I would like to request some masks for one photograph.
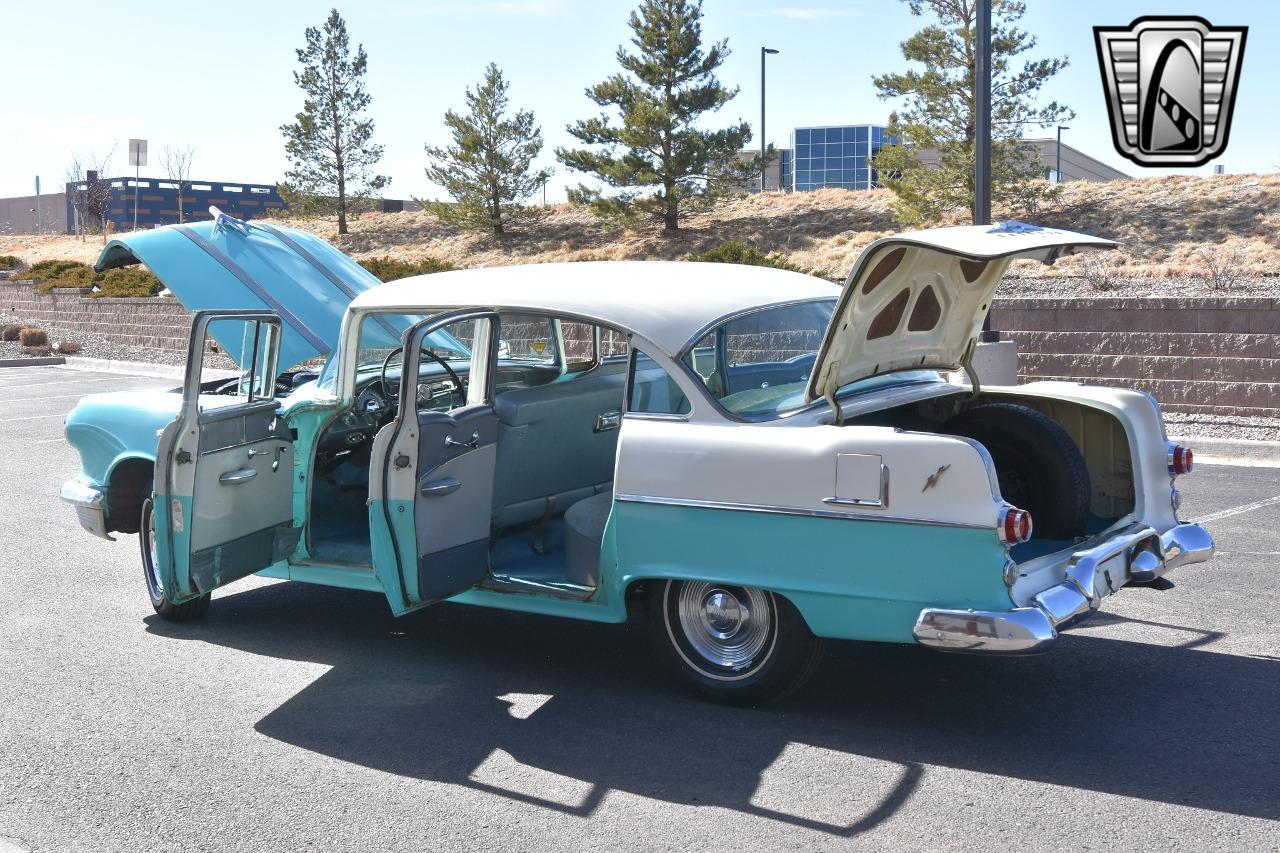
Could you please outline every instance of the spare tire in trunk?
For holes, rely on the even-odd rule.
[[[1085,535],[1089,514],[1091,489],[1088,471],[1082,454],[1067,432],[1048,416],[1030,407],[1013,403],[988,403],[969,409],[944,423],[939,432],[974,439],[986,447],[993,460],[1002,497],[1011,504],[1030,513],[1033,520],[1035,539],[1069,539]]]

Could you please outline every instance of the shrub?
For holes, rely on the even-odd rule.
[[[65,355],[74,355],[81,351],[81,345],[75,341],[65,340],[57,343],[54,349],[58,354]]]
[[[1109,251],[1084,251],[1079,257],[1078,266],[1089,288],[1095,291],[1105,291],[1113,289],[1116,285],[1117,270],[1112,264]]]
[[[27,355],[31,356],[42,357],[52,355],[52,349],[47,345],[34,345],[30,346],[24,347],[24,351]]]
[[[0,255],[0,270],[17,270],[23,268],[23,263],[20,258],[12,255]]]
[[[94,298],[107,297],[147,297],[157,295],[163,288],[163,284],[153,273],[138,267],[128,267],[107,271],[98,278],[99,291],[93,294]]]
[[[0,341],[9,342],[15,342],[19,340],[19,336],[24,327],[20,324],[11,324],[0,328]]]
[[[96,275],[92,269],[87,267],[66,269],[56,277],[43,280],[37,287],[43,292],[48,292],[53,289],[62,288],[87,288],[92,287],[96,279]]]
[[[428,258],[411,261],[387,256],[360,259],[359,264],[384,283],[411,276],[448,271],[456,268],[448,262],[432,258]]]
[[[43,329],[31,327],[21,329],[19,333],[18,339],[22,346],[27,347],[36,347],[48,344],[48,338],[47,334]]]
[[[1230,245],[1216,245],[1203,247],[1195,251],[1201,266],[1201,277],[1208,290],[1218,292],[1235,290],[1240,286],[1245,275],[1245,264],[1247,260],[1247,249],[1242,245],[1237,243]]]
[[[46,280],[58,278],[65,272],[78,269],[91,270],[90,266],[81,262],[65,260],[45,260],[32,265],[28,271],[28,275],[35,279]]]
[[[755,247],[736,241],[724,241],[703,252],[689,254],[688,260],[698,262],[727,263],[769,267],[798,272],[806,271],[791,263],[781,254],[767,254]]]

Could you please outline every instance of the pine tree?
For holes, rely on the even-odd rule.
[[[485,70],[483,81],[474,90],[466,89],[467,112],[463,116],[451,110],[446,113],[445,122],[452,134],[453,144],[447,147],[424,146],[430,162],[426,170],[427,179],[442,186],[454,200],[454,204],[430,204],[430,208],[445,219],[469,227],[485,227],[497,236],[504,233],[505,224],[527,212],[522,204],[544,183],[550,171],[531,172],[532,164],[542,150],[543,140],[531,111],[518,111],[508,118],[508,84],[496,64],[490,63]]]
[[[372,99],[365,91],[363,79],[367,69],[367,55],[360,44],[352,56],[346,22],[334,8],[321,29],[306,28],[305,47],[296,51],[302,70],[294,72],[294,81],[306,93],[303,110],[296,115],[294,123],[280,126],[292,168],[286,174],[285,193],[315,199],[333,199],[331,207],[337,211],[339,234],[347,234],[347,215],[351,202],[385,188],[391,182],[388,177],[370,174],[372,167],[381,159],[383,147],[371,142],[374,128],[373,121],[364,115]]]
[[[726,41],[709,44],[704,53],[701,28],[702,0],[644,0],[629,20],[635,53],[620,45],[616,57],[623,71],[586,90],[587,97],[601,107],[618,109],[620,125],[604,115],[568,125],[568,132],[592,149],[557,149],[557,156],[570,169],[592,174],[618,192],[607,196],[582,185],[570,192],[571,200],[589,203],[598,214],[630,224],[649,218],[661,221],[666,232],[678,231],[681,214],[708,206],[716,199],[750,181],[762,168],[761,158],[738,158],[738,154],[752,138],[749,124],[745,120],[719,130],[700,130],[696,125],[702,115],[719,110],[737,95],[738,89],[724,87],[714,74],[730,53]]]
[[[889,132],[904,143],[882,149],[874,161],[882,183],[896,192],[895,211],[900,222],[910,224],[935,221],[948,210],[973,207],[976,126],[976,4],[971,0],[905,0],[914,16],[932,15],[937,19],[901,44],[905,60],[922,64],[923,69],[877,76],[872,79],[881,99],[905,99],[905,106],[891,114]],[[1033,209],[1055,190],[1040,174],[1038,152],[1020,142],[1027,127],[1056,125],[1073,117],[1075,112],[1055,102],[1037,106],[1037,96],[1045,84],[1068,64],[1068,58],[1014,60],[1036,47],[1036,38],[1015,26],[1027,10],[1022,0],[992,0],[991,69],[992,201]],[[932,149],[937,152],[937,166],[922,164],[919,152]]]

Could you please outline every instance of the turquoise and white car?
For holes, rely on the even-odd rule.
[[[97,536],[138,532],[145,583],[158,614],[173,621],[197,618],[207,611],[212,590],[251,574],[377,592],[398,615],[442,600],[617,624],[643,609],[658,651],[685,683],[713,699],[759,703],[794,691],[814,669],[822,638],[904,643],[971,653],[1035,653],[1125,585],[1164,585],[1167,570],[1211,557],[1213,541],[1201,527],[1179,521],[1176,476],[1191,470],[1191,452],[1168,442],[1155,400],[1140,392],[1065,382],[981,388],[970,364],[991,298],[1013,257],[1051,261],[1062,253],[1114,245],[1086,235],[1020,224],[936,229],[886,238],[868,246],[844,285],[777,269],[694,263],[573,263],[455,271],[380,284],[344,255],[308,233],[224,218],[123,236],[105,248],[98,268],[145,262],[195,315],[183,389],[86,396],[67,418],[66,433],[84,468],[61,492]],[[230,379],[210,372],[229,356],[239,367]]]

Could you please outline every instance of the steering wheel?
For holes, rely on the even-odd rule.
[[[449,365],[447,361],[427,348],[421,348],[420,353],[429,357],[443,367],[454,386],[454,392],[459,394],[465,398],[466,392],[466,386],[453,368]],[[390,364],[396,355],[403,352],[404,347],[397,347],[388,354],[383,363],[381,371],[381,383],[385,397],[389,400],[398,400],[398,389],[394,388],[387,378],[387,371]]]

